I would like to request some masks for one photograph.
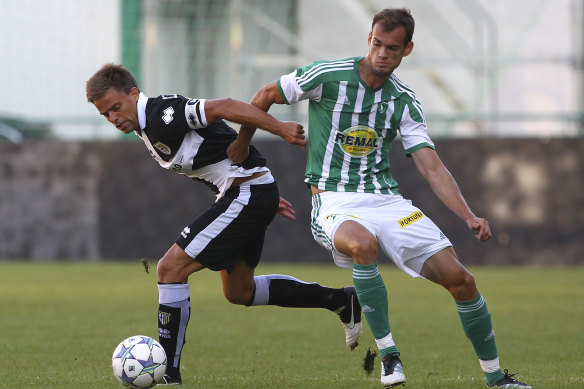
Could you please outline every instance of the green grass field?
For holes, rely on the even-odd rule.
[[[111,371],[111,355],[118,342],[131,335],[142,334],[157,338],[157,291],[155,274],[146,274],[140,263],[54,263],[0,262],[0,361],[7,362],[0,371],[0,388],[121,388]],[[365,328],[360,346],[351,353],[344,344],[344,333],[337,316],[327,311],[258,307],[249,308],[231,305],[223,298],[218,274],[203,270],[191,277],[192,314],[182,361],[184,388],[380,388],[378,357],[371,377],[364,372],[362,365],[367,348],[375,345],[369,329]],[[502,367],[538,388],[584,388],[584,268],[528,268],[471,268],[493,316]],[[386,264],[380,268],[389,291],[392,332],[402,355],[408,388],[486,388],[478,362],[461,328],[455,306],[447,292],[429,282],[411,278]],[[256,274],[283,273],[335,287],[351,284],[351,272],[331,265],[261,265]]]

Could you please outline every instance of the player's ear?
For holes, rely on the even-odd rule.
[[[139,96],[140,93],[137,87],[132,87],[130,90],[129,94],[132,96],[136,97]]]
[[[404,57],[409,55],[412,51],[414,46],[414,42],[412,41],[411,41],[406,44],[406,45],[404,53]]]

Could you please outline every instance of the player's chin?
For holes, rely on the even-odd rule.
[[[126,134],[128,134],[134,131],[135,130],[133,126],[129,125],[125,125],[121,127],[118,127],[119,130]]]
[[[374,72],[376,76],[384,78],[388,78],[391,74],[392,72],[391,68],[387,67],[377,67]]]

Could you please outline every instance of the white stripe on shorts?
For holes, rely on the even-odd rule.
[[[185,249],[185,251],[191,258],[195,258],[203,251],[213,238],[217,237],[224,229],[228,227],[233,220],[236,219],[243,209],[249,202],[251,194],[249,185],[241,185],[238,197],[233,200],[225,212],[208,225],[207,227],[198,233]]]

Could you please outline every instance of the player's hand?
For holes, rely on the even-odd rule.
[[[249,145],[242,145],[237,139],[231,143],[228,147],[226,151],[228,157],[234,162],[240,164],[248,157],[249,153]]]
[[[280,198],[278,212],[278,214],[290,220],[296,220],[295,213],[290,202],[281,197]]]
[[[304,133],[303,126],[296,122],[283,122],[282,130],[278,131],[278,135],[283,138],[286,142],[303,147],[305,147],[307,143]]]
[[[480,242],[489,240],[492,236],[489,225],[488,221],[485,219],[477,217],[472,217],[467,220],[467,224],[470,229],[476,231],[477,233],[474,237]]]

